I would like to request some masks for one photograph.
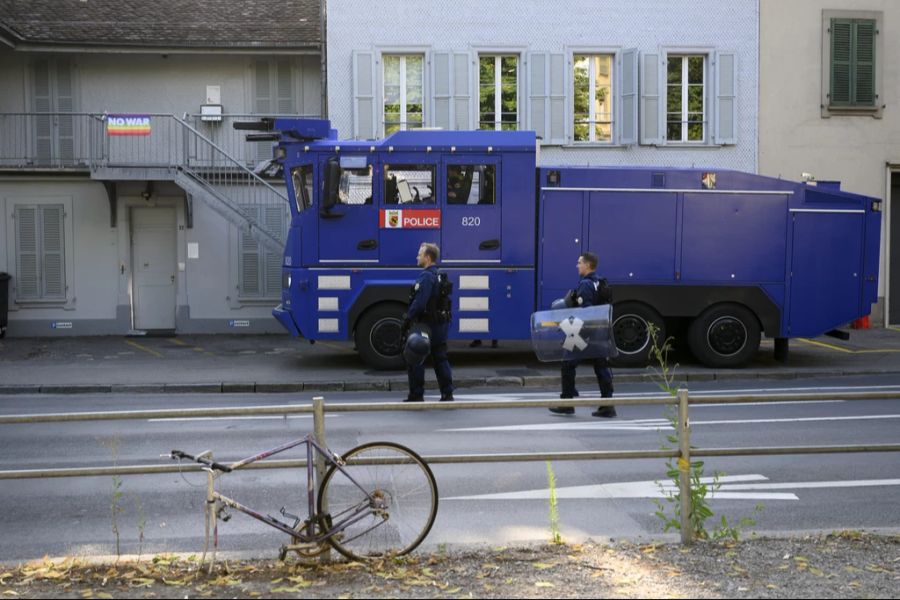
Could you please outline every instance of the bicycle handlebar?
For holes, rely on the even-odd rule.
[[[169,456],[174,460],[187,459],[207,466],[215,470],[229,473],[233,471],[231,467],[205,458],[197,457],[188,454],[179,450],[172,450]]]

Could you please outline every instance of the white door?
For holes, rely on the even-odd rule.
[[[176,296],[175,289],[176,267],[176,214],[174,208],[133,208],[131,212],[133,276],[133,311],[135,328],[144,330],[175,329],[175,312]]]

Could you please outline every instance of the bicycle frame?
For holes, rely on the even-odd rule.
[[[297,522],[293,527],[269,515],[264,515],[234,500],[215,491],[215,482],[223,473],[207,466],[207,497],[205,509],[206,526],[205,543],[200,563],[204,563],[209,546],[209,536],[211,528],[213,533],[213,551],[209,569],[211,573],[215,561],[218,545],[218,514],[217,503],[232,508],[281,531],[304,544],[319,546],[331,537],[371,514],[378,512],[376,499],[345,470],[341,458],[316,442],[310,434],[303,438],[289,442],[277,447],[246,458],[228,466],[233,471],[245,466],[302,445],[306,445],[307,463],[307,488],[308,514],[305,527],[297,528],[301,520],[295,516]],[[343,474],[365,495],[365,500],[341,514],[351,513],[346,518],[317,533],[317,523],[320,516],[316,510],[315,499],[317,488],[315,479],[314,460],[316,452]],[[195,458],[212,457],[209,451]]]

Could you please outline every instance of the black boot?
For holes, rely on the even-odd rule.
[[[617,413],[614,406],[600,406],[597,410],[592,412],[592,416],[602,418],[613,418],[617,417]]]

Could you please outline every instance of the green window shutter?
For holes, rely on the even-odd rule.
[[[876,102],[875,40],[877,35],[876,22],[872,20],[846,19],[831,19],[831,63],[830,106],[875,106]]]
[[[38,270],[39,266],[38,255],[38,210],[33,206],[15,206],[16,234],[16,275],[15,279],[16,295],[17,299],[37,299],[40,295],[39,283],[40,279]]]
[[[846,19],[832,19],[831,28],[831,65],[830,104],[835,106],[850,105],[852,101],[851,87],[852,73],[852,36],[853,27],[852,20]]]
[[[875,52],[876,22],[872,20],[856,20],[854,24],[854,60],[855,74],[853,90],[854,96],[853,100],[854,104],[862,106],[874,106],[876,101],[875,82]]]

